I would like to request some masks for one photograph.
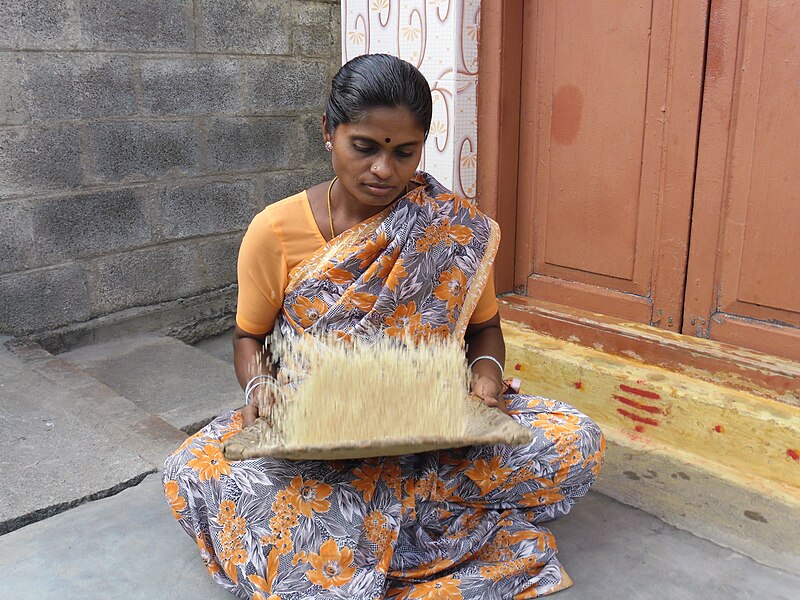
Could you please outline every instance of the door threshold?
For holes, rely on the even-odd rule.
[[[690,336],[601,314],[536,300],[521,295],[509,294],[498,298],[501,318],[529,328],[536,332],[610,354],[627,358],[719,385],[732,388],[800,407],[800,363],[787,359],[715,341]]]

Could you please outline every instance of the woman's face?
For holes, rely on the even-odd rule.
[[[377,107],[369,110],[360,121],[339,125],[332,134],[327,134],[325,117],[323,116],[323,138],[333,144],[332,163],[335,172],[349,199],[368,206],[386,206],[404,192],[406,185],[415,172],[420,160],[424,142],[424,132],[411,111],[404,107]]]

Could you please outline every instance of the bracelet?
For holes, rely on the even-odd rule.
[[[493,356],[489,355],[482,355],[477,357],[470,362],[468,366],[469,370],[471,371],[473,367],[478,361],[483,360],[489,360],[493,362],[497,365],[501,372],[501,380],[504,375],[504,370],[503,366],[498,359]]]
[[[249,405],[249,397],[254,388],[259,385],[263,382],[268,380],[270,376],[261,374],[263,375],[257,375],[250,379],[245,387],[244,393],[245,399],[245,403]]]

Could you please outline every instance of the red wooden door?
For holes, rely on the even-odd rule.
[[[536,298],[612,315],[679,331],[682,313],[708,6],[695,0],[654,0],[632,4],[624,0],[585,0],[581,2],[524,2],[517,218],[514,288]]]
[[[800,0],[715,0],[712,5],[698,160],[698,166],[686,294],[684,332],[800,360]]]

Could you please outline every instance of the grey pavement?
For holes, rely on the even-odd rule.
[[[234,597],[215,585],[206,572],[194,543],[175,522],[162,494],[159,475],[153,473],[185,436],[177,426],[209,417],[214,396],[225,389],[224,402],[238,401],[231,363],[230,333],[190,346],[158,336],[140,336],[53,357],[37,347],[15,346],[13,354],[0,345],[0,462],[5,484],[0,489],[0,531],[10,532],[0,536],[0,598],[194,598],[225,599]],[[550,525],[559,543],[561,559],[576,586],[555,596],[563,600],[660,599],[693,600],[703,598],[794,600],[800,597],[800,578],[673,527],[651,515],[593,491],[565,518]],[[178,422],[169,411],[176,402],[190,401],[192,396],[204,399],[202,412]],[[172,403],[158,408],[158,389],[170,391]],[[191,394],[180,396],[188,381],[192,381]]]
[[[135,452],[119,446],[113,439],[92,427],[68,409],[75,395],[71,389],[54,383],[15,358],[0,343],[0,467],[4,482],[0,490],[0,534],[63,510],[77,503],[109,493],[140,480],[156,468]]]
[[[78,366],[101,382],[116,390],[146,411],[159,417],[184,432],[193,433],[222,411],[240,407],[243,403],[231,364],[171,337],[152,334],[145,334],[80,348],[58,356]]]
[[[197,598],[226,600],[235,597],[215,585],[207,574],[194,543],[175,522],[163,496],[158,476],[151,475],[138,485],[115,496],[99,500],[0,537],[0,577],[6,598],[111,598],[187,600]],[[576,585],[554,596],[560,600],[697,600],[710,598],[776,600],[796,600],[800,577],[759,565],[745,557],[667,525],[652,516],[592,492],[565,518],[550,525],[559,544],[561,559]]]

